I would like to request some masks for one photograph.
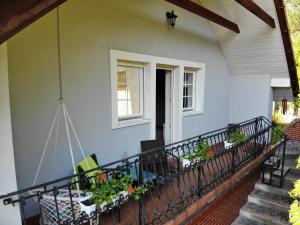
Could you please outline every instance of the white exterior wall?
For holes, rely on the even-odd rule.
[[[7,52],[7,46],[5,42],[4,44],[0,45],[0,151],[1,155],[0,160],[0,174],[1,180],[0,191],[0,195],[3,195],[13,191],[17,190],[14,154],[13,150],[12,131],[11,126],[10,103],[9,94],[8,75]],[[4,206],[1,201],[0,206],[0,224],[7,225],[13,224],[14,225],[21,225],[21,220],[18,205],[12,206],[13,205]]]
[[[130,155],[140,152],[140,141],[150,139],[151,133],[150,124],[145,124],[112,130],[110,59],[110,50],[114,49],[137,53],[200,62],[205,64],[206,72],[205,76],[204,113],[183,118],[182,129],[183,138],[198,135],[206,131],[226,126],[229,122],[230,94],[230,73],[217,42],[207,21],[165,1],[157,0],[149,1],[131,0],[121,1],[117,0],[105,1],[94,0],[84,1],[67,1],[61,8],[61,35],[63,86],[65,98],[69,106],[70,113],[86,154],[96,153],[100,164],[120,159],[125,151]],[[13,128],[16,164],[19,188],[23,188],[31,185],[45,143],[49,128],[56,106],[58,94],[57,77],[56,12],[51,12],[28,27],[9,40],[8,45],[9,67]],[[56,160],[55,178],[72,173],[71,161],[66,142],[63,137],[59,142],[59,156]],[[50,148],[41,171],[41,176],[38,182],[42,182],[51,179],[52,153]],[[168,28],[166,20],[166,12],[174,9],[178,17],[175,29]],[[82,159],[80,153],[75,148],[75,158],[77,162]]]
[[[272,92],[270,75],[246,75],[242,76],[231,76],[230,114],[230,119],[231,123],[237,123],[252,118],[260,116],[264,116],[270,120],[271,120],[272,116]]]

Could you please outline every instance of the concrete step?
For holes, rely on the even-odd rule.
[[[283,212],[288,213],[289,209],[289,205],[290,205],[292,201],[288,196],[284,196],[280,194],[277,194],[255,189],[248,197],[248,202],[254,203],[255,204],[272,208]]]
[[[244,217],[239,216],[231,225],[264,225],[262,224],[257,222],[246,218]]]
[[[294,181],[300,179],[300,170],[298,169],[291,168],[287,174],[285,175],[285,179],[287,180]]]
[[[241,208],[240,213],[240,217],[243,217],[261,224],[270,225],[287,225],[289,224],[288,219],[289,221],[288,213],[283,212],[276,209],[271,208],[256,204],[249,202],[246,205]]]
[[[274,175],[277,176],[281,176],[281,172],[282,168],[281,166],[277,171],[274,172]],[[283,176],[284,176],[289,172],[290,168],[288,167],[284,167],[283,170]]]
[[[300,149],[298,148],[286,148],[286,153],[285,151],[286,155],[287,156],[292,157],[295,156],[293,157],[298,157],[300,154]]]
[[[285,197],[289,197],[288,193],[293,187],[293,182],[289,180],[285,180],[282,188],[272,186],[261,183],[260,181],[255,184],[255,190],[261,190],[267,192],[269,192],[275,194],[281,195]]]

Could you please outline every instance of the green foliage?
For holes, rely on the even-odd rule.
[[[239,131],[233,132],[228,134],[228,142],[230,143],[234,143],[238,144],[242,142],[247,140],[246,136],[243,134],[238,130]]]
[[[275,124],[284,124],[285,122],[285,121],[284,117],[282,113],[275,113],[272,115],[272,119]]]
[[[294,189],[292,189],[289,193],[290,197],[294,199],[293,203],[291,204],[289,213],[290,221],[293,225],[300,225],[300,206],[299,202],[300,194],[300,180],[297,180],[294,185]],[[300,158],[298,158],[297,163],[297,168],[299,168],[300,166]]]
[[[197,143],[196,149],[194,153],[190,153],[183,156],[182,158],[189,159],[187,160],[191,161],[195,160],[199,158],[203,158],[207,160],[213,158],[214,154],[214,152],[213,151],[209,149],[209,145],[207,140],[203,141],[201,141],[198,145]]]
[[[272,135],[271,144],[275,144],[282,140],[285,134],[284,129],[285,131],[285,129],[288,125],[289,124],[281,123],[275,123],[275,128],[272,132]]]
[[[289,215],[290,219],[290,223],[294,225],[300,225],[300,209],[299,202],[298,200],[294,200],[290,207]]]
[[[89,190],[87,190],[87,191],[92,193],[92,197],[91,199],[94,204],[99,205],[103,204],[104,202],[108,203],[112,203],[114,199],[118,198],[120,192],[125,191],[129,193],[127,194],[135,200],[139,200],[141,196],[147,192],[147,190],[146,186],[139,186],[133,187],[133,183],[134,181],[130,175],[124,175],[120,177],[116,176],[119,174],[115,174],[112,176],[117,178],[107,178],[105,173],[101,172],[97,174],[96,179],[95,185]]]
[[[300,108],[300,94],[298,94],[298,96],[294,98],[294,103],[293,101],[295,108]],[[300,61],[300,58],[299,59]]]

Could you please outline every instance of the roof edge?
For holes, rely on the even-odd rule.
[[[295,61],[293,48],[291,38],[290,36],[288,22],[286,13],[285,9],[285,5],[283,1],[284,0],[274,0],[276,10],[279,23],[282,37],[284,46],[287,63],[289,72],[291,85],[293,93],[293,96],[296,97],[299,93],[299,82],[297,74],[296,62]]]
[[[68,0],[45,0],[41,1],[36,1],[32,4],[30,8],[24,9],[20,14],[13,16],[8,20],[0,24],[0,44],[4,43],[6,41],[20,31],[41,17],[57,7],[63,3],[67,1]]]

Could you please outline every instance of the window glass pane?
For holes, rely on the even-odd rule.
[[[127,95],[126,84],[118,84],[118,91],[117,96],[118,94],[117,98],[120,99],[125,100],[127,99]]]
[[[187,97],[187,108],[191,108],[193,106],[192,101],[193,100],[192,97]]]
[[[194,73],[190,72],[185,72],[184,74],[184,78],[183,95],[183,109],[193,110],[193,98],[195,98],[193,91],[194,87],[194,78],[193,80]]]
[[[129,100],[128,101],[128,114],[131,115],[135,115],[140,113],[140,105],[138,100],[136,99],[131,99]]]
[[[187,96],[192,96],[193,94],[193,87],[194,86],[190,85],[186,87],[187,91]]]
[[[127,100],[119,100],[118,103],[118,116],[126,116],[127,114]]]
[[[187,108],[187,98],[185,97],[183,97],[183,107],[184,109]]]
[[[140,102],[142,99],[141,87],[143,79],[143,68],[134,67],[130,66],[118,66],[118,91],[117,95],[118,103],[118,116],[121,117],[132,116],[141,114],[141,104]]]
[[[126,73],[123,68],[123,71],[122,68],[119,68],[118,75],[118,83],[126,83]]]
[[[183,96],[187,96],[187,88],[188,87],[184,86]]]
[[[185,73],[185,83],[188,84],[193,84],[193,73]]]

